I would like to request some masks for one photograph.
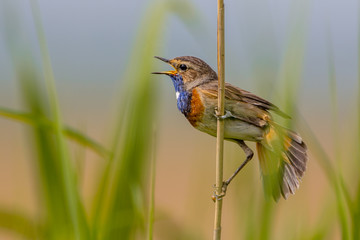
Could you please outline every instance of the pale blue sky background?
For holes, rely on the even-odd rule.
[[[282,59],[290,31],[296,29],[293,19],[298,19],[307,25],[304,74],[301,94],[306,102],[317,102],[321,105],[327,102],[328,50],[330,44],[335,57],[336,73],[342,104],[353,99],[357,76],[357,57],[358,5],[356,0],[331,0],[302,1],[272,0],[227,0],[226,5],[226,60],[227,80],[246,89],[257,92],[257,87],[253,82],[257,69],[252,68],[253,64],[266,66],[268,73],[276,77],[279,71],[278,62]],[[116,1],[112,0],[98,1],[48,1],[39,1],[44,26],[55,75],[65,107],[72,104],[67,100],[77,98],[81,105],[89,104],[100,107],[110,101],[127,61],[137,29],[147,8],[158,1],[138,0],[134,1]],[[203,58],[216,69],[216,0],[211,4],[205,0],[193,0],[192,3],[199,13],[201,30],[198,34],[191,33],[177,17],[168,17],[163,46],[163,51],[158,54],[169,58],[181,55],[193,55]],[[37,60],[39,52],[33,24],[29,2],[24,0],[2,0],[0,7],[0,71],[1,75],[0,104],[6,106],[16,101],[16,87],[13,82],[14,77],[8,50],[5,41],[4,16],[16,13],[19,18],[24,31],[23,43],[28,45]],[[165,89],[165,99],[172,96],[171,85],[164,81],[161,85]],[[165,67],[159,63],[159,68]]]

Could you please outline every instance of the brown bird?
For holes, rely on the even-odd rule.
[[[265,194],[271,196],[277,201],[281,195],[286,199],[290,193],[294,194],[306,169],[307,157],[307,149],[306,145],[298,134],[275,123],[269,111],[273,112],[285,118],[290,118],[273,104],[247,91],[226,83],[225,88],[225,116],[220,116],[224,121],[224,136],[226,140],[235,142],[242,148],[246,155],[246,159],[228,180],[224,181],[223,196],[229,184],[236,175],[253,157],[253,152],[243,141],[251,141],[256,142]],[[218,93],[218,78],[216,73],[209,65],[199,58],[188,56],[182,56],[170,60],[159,57],[155,57],[173,66],[174,70],[154,73],[168,75],[172,79],[175,89],[178,109],[183,113],[193,127],[212,136],[216,136],[217,128],[217,116],[216,112]]]

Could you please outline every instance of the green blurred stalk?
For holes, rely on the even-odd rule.
[[[44,236],[42,234],[44,233],[42,228],[45,226],[42,226],[37,222],[33,219],[20,212],[17,212],[13,210],[4,209],[0,209],[0,224],[1,228],[13,231],[14,232],[21,236],[25,239],[43,239]]]
[[[284,112],[296,119],[295,104],[297,99],[303,71],[307,32],[308,28],[309,10],[309,0],[304,0],[306,1],[293,2],[290,15],[289,34],[286,49],[281,64],[281,72],[280,79],[278,82],[278,88],[280,91],[282,106]],[[286,121],[285,125],[291,129],[294,121]]]
[[[156,111],[154,103],[156,92],[156,82],[151,81],[150,72],[152,72],[154,63],[153,56],[158,54],[159,45],[167,15],[170,11],[178,16],[184,16],[190,2],[185,1],[177,8],[172,7],[177,1],[155,1],[148,7],[139,27],[123,78],[128,85],[123,86],[120,95],[125,95],[125,101],[120,104],[118,116],[116,123],[110,158],[106,163],[105,169],[100,179],[100,184],[97,189],[93,209],[93,238],[108,239],[113,239],[119,236],[123,239],[132,239],[136,236],[143,236],[145,216],[144,197],[145,188],[144,181],[149,174],[147,167],[149,163],[148,155],[150,138],[150,127]]]
[[[156,169],[156,133],[157,132],[153,131],[153,135],[152,142],[153,140],[152,149],[152,157],[150,175],[150,194],[149,201],[148,226],[148,235],[147,239],[149,240],[153,240],[153,236],[155,215],[155,189]]]
[[[284,54],[279,65],[280,65],[280,77],[277,83],[278,94],[281,102],[280,107],[285,113],[292,117],[292,120],[280,118],[275,116],[276,120],[282,125],[292,130],[297,118],[297,112],[295,111],[295,107],[302,79],[304,67],[304,59],[308,26],[308,22],[310,9],[308,0],[304,1],[292,2],[288,27],[289,33],[287,37],[287,41]],[[257,224],[258,234],[256,235],[259,240],[269,239],[273,238],[272,234],[275,227],[275,221],[276,211],[278,206],[272,202],[269,202],[269,198],[261,201],[261,208],[259,217],[259,221]],[[268,185],[278,184],[277,177],[269,180],[274,182]],[[278,162],[278,155],[274,154],[274,159],[268,159],[275,162]],[[265,194],[268,186],[264,184]]]
[[[342,239],[350,239],[349,223],[346,211],[346,202],[344,198],[344,191],[347,192],[347,188],[342,180],[340,160],[341,152],[341,148],[339,139],[339,135],[338,106],[337,85],[336,80],[336,75],[334,59],[332,48],[332,44],[330,30],[328,26],[328,60],[330,96],[331,98],[332,114],[333,126],[332,124],[335,153],[336,170],[334,176],[334,181],[333,179],[335,190],[338,210],[340,219],[340,223],[342,232]],[[351,206],[347,203],[348,207]]]
[[[45,117],[41,118],[32,114],[22,112],[4,108],[0,107],[0,116],[28,124],[35,126],[38,122],[39,123],[50,130],[48,131],[54,131],[53,124],[50,120]],[[63,133],[65,136],[86,147],[88,147],[101,156],[106,157],[109,153],[107,149],[88,136],[77,130],[67,126],[63,126]]]
[[[44,231],[41,235],[45,236],[49,239],[58,239],[71,236],[70,225],[68,219],[68,208],[65,200],[64,185],[61,179],[61,170],[59,160],[59,150],[54,140],[53,134],[49,133],[48,128],[44,127],[40,121],[36,121],[32,128],[33,138],[28,142],[33,143],[33,148],[37,153],[34,158],[34,165],[37,169],[33,176],[39,176],[38,187],[41,189],[39,197],[39,201],[41,205],[39,214],[39,218],[44,222]],[[30,62],[22,63],[16,62],[17,77],[21,87],[23,99],[27,107],[36,118],[42,118],[47,114],[47,109],[43,103],[47,101],[43,96],[33,71],[35,68]],[[43,212],[45,209],[45,220],[42,219]]]
[[[102,184],[99,186],[97,195],[98,199],[94,207],[94,216],[99,216],[94,223],[94,227],[98,227],[99,231],[94,233],[95,238],[108,239],[113,239],[120,235],[122,239],[133,239],[136,234],[144,228],[144,209],[143,198],[144,178],[146,175],[146,163],[150,133],[149,133],[154,111],[155,82],[150,83],[149,79],[153,64],[153,57],[157,48],[163,26],[166,9],[163,4],[158,3],[152,4],[147,11],[138,32],[132,53],[129,57],[128,66],[124,75],[127,83],[132,83],[127,87],[128,97],[126,107],[122,102],[119,114],[119,118],[114,129],[121,130],[121,133],[115,133],[111,151],[113,160],[108,162],[101,180]],[[105,204],[108,208],[105,212],[100,212]],[[106,196],[99,196],[98,193],[105,193]]]
[[[44,119],[47,114],[47,106],[48,100],[43,96],[36,72],[37,68],[34,63],[34,59],[30,55],[26,42],[22,42],[23,36],[20,20],[16,10],[9,4],[4,12],[6,39],[7,46],[10,50],[10,56],[12,59],[16,75],[22,95],[23,101],[30,115],[34,116],[34,124],[32,128],[33,138],[28,141],[32,147],[34,158],[31,166],[34,166],[34,175],[38,181],[36,186],[41,190],[36,195],[39,201],[39,212],[37,212],[37,217],[44,228],[40,229],[35,229],[37,238],[56,239],[67,239],[72,238],[71,229],[69,218],[68,207],[65,198],[64,184],[61,177],[60,158],[58,144],[56,144],[53,134],[49,133],[49,128],[44,126],[43,122],[38,119]]]
[[[344,189],[341,185],[340,179],[338,176],[337,170],[334,167],[331,162],[331,159],[323,148],[319,141],[313,132],[313,131],[306,122],[306,120],[302,118],[302,126],[303,132],[309,144],[307,145],[311,146],[311,151],[319,162],[321,167],[326,174],[328,180],[333,188],[335,193],[337,209],[342,232],[342,239],[350,239],[349,230],[348,231],[349,226],[346,209],[348,207],[344,198]]]
[[[65,196],[69,209],[71,225],[74,233],[74,239],[88,239],[89,237],[86,220],[81,208],[80,203],[78,190],[75,183],[73,166],[71,166],[68,150],[66,146],[64,135],[62,129],[63,129],[57,94],[55,85],[55,81],[52,68],[51,63],[41,19],[40,9],[36,0],[32,0],[31,3],[33,17],[38,37],[39,44],[41,52],[41,56],[43,65],[45,81],[49,98],[50,109],[52,112],[52,119],[54,123],[55,137],[56,143],[59,148],[58,152],[59,156],[60,165],[62,169],[61,173],[62,181],[64,182],[65,192]]]

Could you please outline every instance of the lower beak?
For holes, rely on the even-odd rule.
[[[179,72],[176,71],[176,68],[175,70],[169,71],[156,72],[152,72],[152,74],[160,74],[171,75],[175,75]],[[160,57],[156,56],[154,57],[162,61],[167,63],[173,67],[170,61],[170,60]]]
[[[152,74],[161,74],[172,75],[176,75],[177,73],[177,71],[173,71],[175,70],[171,71],[167,71],[157,72],[152,72]]]

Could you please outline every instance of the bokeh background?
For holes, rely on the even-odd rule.
[[[112,1],[49,1],[1,0],[0,5],[0,162],[0,239],[150,239],[149,234],[156,239],[210,239],[212,235],[214,207],[211,197],[215,180],[215,139],[193,129],[178,111],[172,83],[166,76],[153,76],[149,72],[165,70],[170,68],[152,57],[156,55],[169,58],[186,55],[199,56],[216,69],[216,26],[217,16],[216,1],[194,0],[190,1],[158,0]],[[223,223],[223,239],[360,239],[360,182],[358,174],[360,168],[359,71],[359,3],[355,0],[291,0],[226,0],[225,4],[226,40],[226,81],[264,97],[294,117],[289,125],[302,135],[309,148],[308,168],[300,188],[295,195],[275,203],[264,198],[257,156],[232,183],[224,200]],[[229,176],[244,159],[242,150],[233,143],[225,143],[225,176]]]

